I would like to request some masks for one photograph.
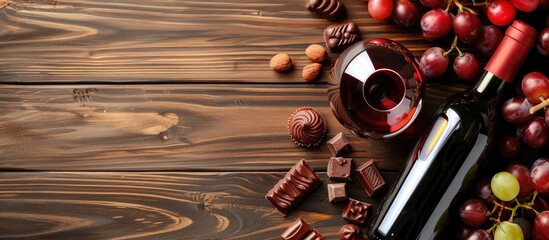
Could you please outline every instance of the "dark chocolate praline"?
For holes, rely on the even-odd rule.
[[[307,147],[313,147],[317,146],[321,143],[325,136],[327,131],[327,123],[319,112],[314,109],[310,107],[301,107],[291,114],[288,120],[288,131],[292,139],[297,145]]]

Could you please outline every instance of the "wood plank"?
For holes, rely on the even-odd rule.
[[[85,86],[0,86],[0,170],[51,170],[132,171],[155,170],[246,171],[288,170],[297,159],[306,158],[316,170],[326,169],[325,161],[332,155],[324,143],[318,148],[308,149],[296,146],[291,140],[287,132],[287,118],[297,107],[310,106],[317,108],[324,116],[329,124],[328,139],[342,131],[346,133],[354,149],[348,156],[354,157],[360,164],[374,157],[381,169],[397,170],[417,137],[417,131],[412,130],[407,134],[392,140],[382,141],[363,139],[352,135],[337,122],[329,107],[325,85],[220,85],[195,84],[191,85]],[[433,109],[447,96],[464,88],[466,84],[432,84],[427,91],[424,107],[416,125],[419,129],[427,122]]]
[[[121,239],[135,238],[146,239],[278,239],[280,234],[296,219],[300,217],[304,219],[326,237],[335,238],[340,227],[346,223],[341,214],[344,204],[332,204],[328,202],[326,187],[328,180],[324,173],[319,173],[324,182],[294,211],[287,217],[283,217],[263,196],[282,177],[284,173],[117,173],[113,172],[99,173],[84,173],[80,172],[68,173],[43,172],[35,173],[11,173],[1,172],[0,177],[0,238],[7,239],[17,238],[34,239]],[[374,210],[377,206],[379,199],[370,199],[357,181],[349,184],[348,192],[351,197],[374,204]],[[385,178],[391,182],[395,174],[386,172]]]
[[[242,0],[230,2],[222,0],[187,0],[183,1],[143,0],[9,0],[7,6],[0,10],[0,52],[0,82],[49,82],[267,82],[301,82],[301,69],[310,62],[304,54],[305,47],[313,43],[323,43],[323,29],[332,22],[316,17],[304,9],[303,1],[287,0],[272,1],[266,0]],[[419,55],[432,44],[424,41],[418,28],[401,28],[395,25],[373,20],[368,14],[366,4],[355,0],[345,0],[350,19],[358,23],[365,38],[384,37],[399,41]],[[288,52],[294,59],[296,70],[286,74],[278,74],[269,70],[269,59],[278,52]],[[327,80],[328,70],[337,55],[332,53],[329,63],[324,66],[323,82]]]

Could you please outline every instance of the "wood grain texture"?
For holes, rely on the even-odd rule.
[[[0,82],[38,82],[42,83],[63,82],[284,82],[301,82],[301,69],[310,62],[304,54],[305,47],[313,43],[324,43],[322,32],[331,22],[317,17],[304,9],[304,1],[286,0],[275,1],[261,0],[242,0],[236,1],[214,0],[55,0],[9,0],[7,5],[0,13],[0,52]],[[373,20],[368,14],[366,4],[356,0],[344,0],[349,17],[359,25],[364,38],[382,37],[397,40],[418,55],[432,44],[424,41],[418,28],[401,28],[395,25]],[[269,59],[278,52],[287,52],[294,58],[295,70],[284,74],[279,74],[269,70]],[[325,66],[322,81],[327,81],[328,70],[337,55],[332,55]]]
[[[310,161],[311,166],[318,170],[326,169],[325,161],[332,155],[326,145],[310,149],[299,147],[292,142],[287,131],[287,118],[297,107],[312,106],[322,113],[329,125],[328,139],[343,131],[348,137],[354,149],[348,156],[356,159],[359,164],[374,158],[382,170],[397,170],[417,137],[417,131],[411,130],[407,135],[388,141],[369,140],[356,137],[343,128],[333,115],[328,104],[325,85],[292,86],[270,85],[192,85],[137,86],[107,86],[103,85],[87,86],[0,86],[0,170],[103,170],[107,171],[182,170],[225,171],[254,170],[288,170],[294,161],[304,158]],[[466,85],[445,86],[434,84],[429,87],[422,114],[416,122],[420,129],[440,101],[452,93],[463,89]]]
[[[0,178],[0,238],[7,239],[123,239],[135,238],[144,239],[278,239],[280,234],[298,217],[303,218],[325,236],[334,239],[340,227],[347,222],[340,216],[345,204],[332,204],[328,202],[327,189],[328,177],[323,173],[319,173],[324,182],[294,211],[287,217],[283,217],[263,196],[282,177],[284,173],[85,173],[79,172],[67,173],[40,173],[1,173]],[[349,195],[354,198],[371,203],[376,209],[379,199],[370,199],[356,180],[348,186]],[[384,177],[391,181],[395,174],[387,173]]]

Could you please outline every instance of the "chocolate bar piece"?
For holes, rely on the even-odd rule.
[[[346,183],[332,183],[327,185],[328,187],[328,194],[329,202],[333,203],[336,202],[342,202],[346,200],[347,200]]]
[[[374,197],[378,191],[384,188],[387,184],[386,182],[374,164],[373,160],[370,160],[358,168],[355,172],[359,180],[366,191],[370,197]]]
[[[344,136],[342,132],[341,132],[335,136],[326,143],[328,147],[332,153],[332,155],[336,157],[349,150],[351,146],[348,142]]]
[[[339,239],[342,240],[363,240],[364,238],[363,234],[361,230],[357,225],[351,224],[347,224],[343,226],[342,226],[339,231]]]
[[[324,240],[323,236],[315,229],[309,226],[303,219],[300,218],[294,222],[290,227],[281,234],[281,239],[286,240]]]
[[[345,208],[344,209],[342,214],[343,218],[349,221],[362,225],[366,219],[370,204],[369,204],[350,198]]]
[[[303,158],[295,165],[290,170],[265,196],[277,209],[280,212],[285,216],[294,208],[319,185],[320,185],[322,181],[318,176],[307,164]]]
[[[340,52],[344,51],[348,47],[361,39],[361,37],[358,26],[353,22],[344,22],[346,23],[334,24],[329,26],[325,29],[324,34],[325,41],[328,48],[330,52]]]
[[[332,157],[331,157],[328,164],[327,169],[327,173],[328,177],[332,180],[341,181],[351,181],[351,171],[353,160],[352,158]]]
[[[337,0],[307,0],[305,4],[305,8],[315,14],[323,18],[330,20],[335,20],[341,16],[345,13],[345,9],[344,5],[341,1]]]

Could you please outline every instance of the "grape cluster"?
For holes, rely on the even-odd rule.
[[[520,85],[521,95],[507,100],[503,105],[501,111],[503,118],[510,123],[517,124],[517,130],[515,135],[509,135],[500,139],[499,144],[500,154],[505,157],[513,157],[517,155],[520,150],[520,138],[528,146],[532,148],[541,148],[547,145],[549,141],[549,111],[545,110],[549,103],[549,79],[543,73],[537,72],[532,72],[525,75]]]
[[[540,158],[533,164],[531,169],[520,163],[515,162],[509,165],[506,170],[495,174],[491,179],[483,178],[478,181],[475,190],[475,197],[463,202],[459,210],[460,218],[464,224],[459,230],[457,239],[464,240],[520,240],[524,239],[543,240],[549,240],[549,206],[544,198],[549,191],[549,158]]]
[[[442,75],[449,66],[450,61],[448,55],[455,49],[459,54],[454,60],[452,66],[457,77],[466,81],[474,80],[480,72],[478,60],[473,54],[461,52],[457,45],[458,41],[469,44],[473,44],[483,55],[491,56],[503,38],[503,34],[499,28],[510,24],[515,18],[517,10],[526,13],[539,9],[549,9],[549,0],[487,0],[486,2],[478,3],[472,0],[466,4],[462,3],[463,0],[420,0],[421,5],[431,9],[422,14],[411,0],[406,0],[362,0],[368,3],[368,9],[370,16],[377,20],[392,18],[398,25],[406,27],[413,26],[419,19],[423,36],[426,40],[431,41],[444,37],[453,31],[455,35],[453,43],[448,51],[438,47],[434,47],[425,51],[420,60],[420,66],[425,76],[432,78],[436,78]],[[540,35],[537,47],[540,54],[549,56],[549,26]],[[482,26],[476,10],[467,6],[477,7],[477,10],[483,10],[486,17],[492,25]],[[549,15],[546,21],[549,25]]]

